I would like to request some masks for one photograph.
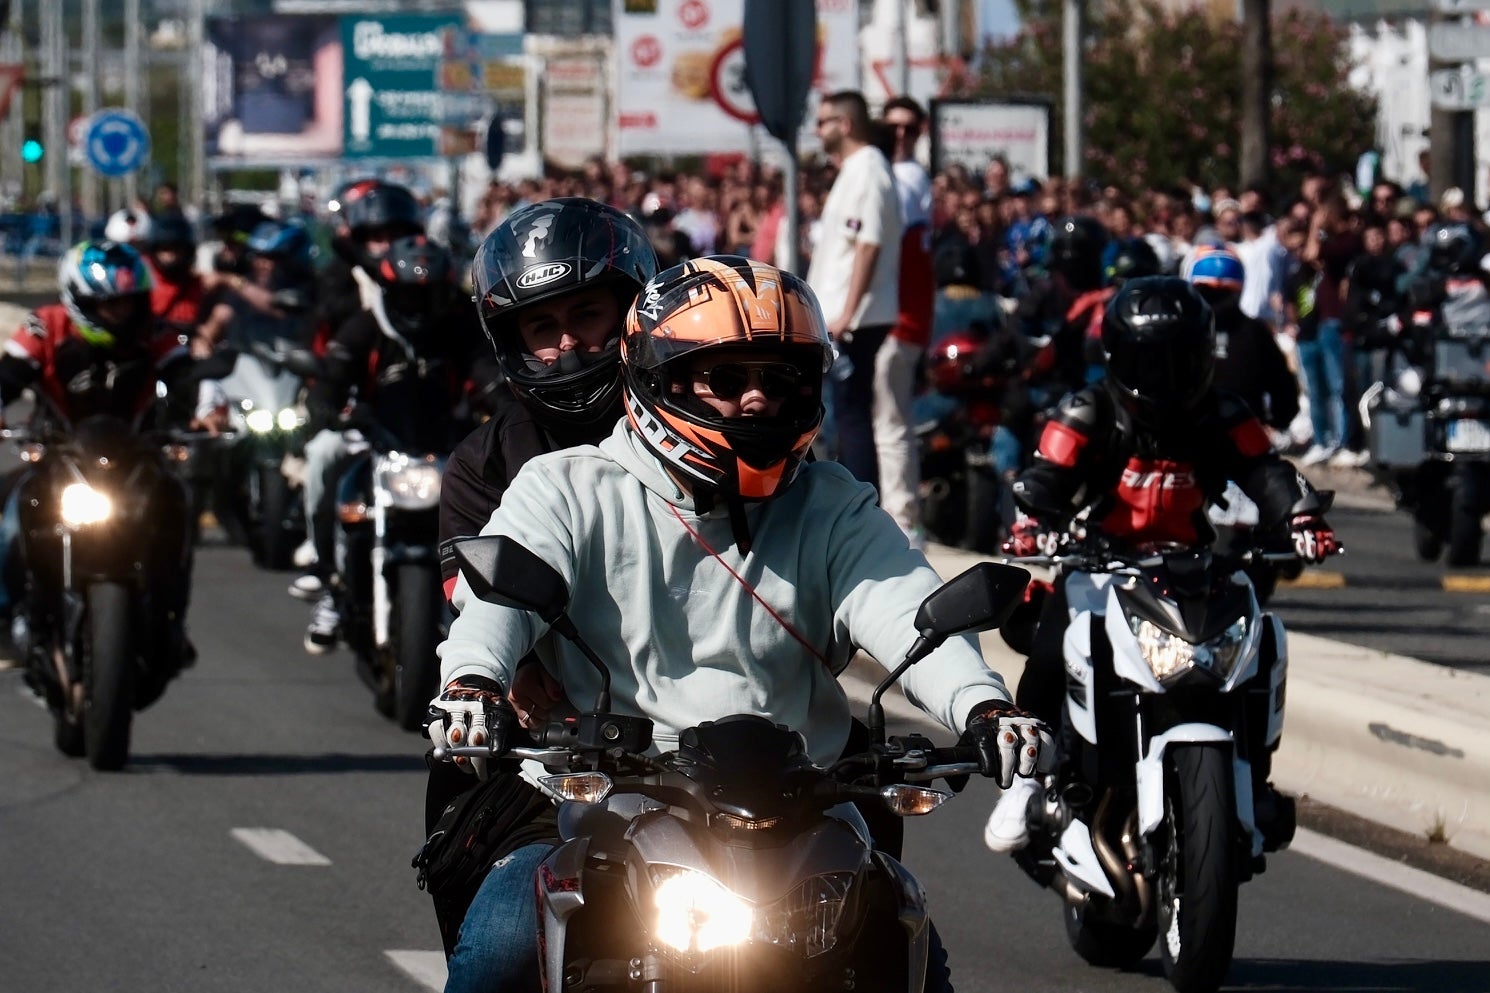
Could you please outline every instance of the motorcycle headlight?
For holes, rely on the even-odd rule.
[[[71,483],[62,490],[60,512],[62,521],[68,526],[77,527],[100,523],[108,519],[112,512],[112,501],[108,496],[85,483]]]
[[[654,936],[671,949],[683,953],[710,951],[714,949],[742,944],[751,937],[753,918],[751,906],[716,880],[702,873],[686,869],[675,869],[662,875],[656,880],[655,899],[657,913]]]
[[[265,434],[271,432],[275,426],[275,416],[273,412],[264,408],[256,408],[246,412],[245,421],[250,431],[257,434]]]
[[[1146,619],[1131,616],[1129,622],[1144,658],[1156,678],[1162,682],[1173,679],[1195,667],[1204,669],[1222,681],[1228,678],[1238,661],[1247,635],[1247,618],[1240,618],[1215,638],[1198,645],[1194,645],[1165,631]]]
[[[434,455],[416,459],[397,453],[392,453],[379,459],[376,468],[377,487],[387,492],[393,505],[402,510],[419,510],[437,507],[440,497],[441,465]]]
[[[277,427],[282,431],[289,432],[296,430],[303,424],[303,419],[295,408],[284,408],[279,411],[276,418]]]
[[[784,898],[757,910],[752,940],[781,947],[794,948],[807,958],[822,954],[832,949],[838,941],[838,927],[846,907],[853,874],[845,872],[825,874],[809,878]]]

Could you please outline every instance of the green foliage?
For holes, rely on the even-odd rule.
[[[1238,183],[1242,84],[1242,25],[1231,19],[1215,19],[1191,10],[1176,13],[1157,0],[1132,0],[1128,3],[1090,4],[1083,63],[1085,96],[1083,176],[1128,190],[1191,185],[1235,187]],[[1272,39],[1274,57],[1270,165],[1276,190],[1297,189],[1297,178],[1311,169],[1349,172],[1359,154],[1375,145],[1376,102],[1372,96],[1352,89],[1346,81],[1350,70],[1345,30],[1322,15],[1292,9],[1273,18]],[[1053,102],[1052,131],[1059,136],[1063,119],[1060,4],[1051,0],[1022,0],[1023,26],[1018,37],[986,47],[979,71],[960,95],[993,98],[1040,96]],[[1067,173],[1057,137],[1052,171]]]

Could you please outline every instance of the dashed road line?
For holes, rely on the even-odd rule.
[[[235,828],[230,831],[231,836],[263,859],[281,865],[323,866],[332,864],[330,859],[318,852],[289,832],[281,829],[269,828]]]
[[[401,971],[426,988],[437,993],[444,988],[447,977],[447,967],[443,951],[393,950],[387,950],[384,954]]]

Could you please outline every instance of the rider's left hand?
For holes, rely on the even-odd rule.
[[[1314,515],[1301,515],[1294,518],[1290,525],[1295,553],[1301,560],[1313,564],[1321,563],[1330,555],[1340,550],[1340,546],[1333,530],[1321,517]]]
[[[1001,789],[1008,789],[1016,775],[1027,777],[1049,772],[1055,765],[1056,747],[1049,728],[1038,718],[1004,701],[989,701],[974,708],[968,720],[962,743],[975,745],[980,751],[981,774],[997,778]]]

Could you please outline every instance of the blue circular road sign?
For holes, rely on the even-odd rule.
[[[120,177],[139,169],[147,157],[150,147],[149,133],[138,116],[129,111],[121,109],[107,109],[96,113],[89,121],[84,138],[84,155],[91,168],[105,177]]]

